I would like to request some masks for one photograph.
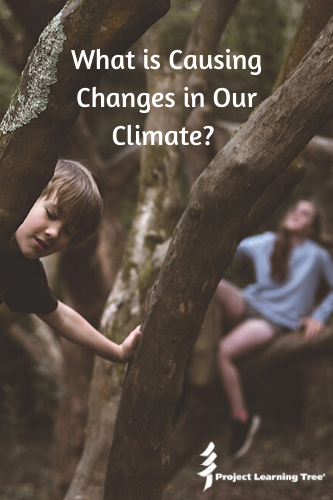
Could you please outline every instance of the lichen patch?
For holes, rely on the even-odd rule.
[[[58,58],[63,49],[64,42],[66,39],[61,21],[61,12],[55,16],[40,36],[38,44],[30,56],[27,68],[22,75],[21,80],[27,79],[27,84],[21,89],[21,83],[13,97],[10,105],[0,125],[0,129],[3,134],[9,133],[30,122],[33,118],[37,118],[41,112],[47,108],[50,90],[50,88],[57,80],[56,74]]]

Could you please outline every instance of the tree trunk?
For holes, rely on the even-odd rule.
[[[215,289],[235,251],[245,217],[264,189],[295,157],[332,113],[333,97],[332,51],[333,47],[333,20],[331,20],[300,65],[283,85],[254,111],[246,123],[226,146],[214,159],[192,188],[189,204],[176,229],[158,279],[154,286],[142,325],[143,335],[126,381],[116,423],[116,430],[109,461],[104,499],[161,499],[169,460],[169,439],[175,408],[180,395],[186,362]]]

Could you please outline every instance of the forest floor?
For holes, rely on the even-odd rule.
[[[240,475],[252,478],[235,481],[227,479],[214,480],[212,486],[204,492],[205,479],[197,474],[205,468],[201,465],[204,460],[200,455],[208,445],[209,440],[196,454],[168,486],[163,500],[267,500],[268,496],[272,500],[331,500],[333,488],[333,462],[332,458],[333,440],[333,428],[327,424],[311,431],[293,426],[286,426],[282,429],[266,422],[263,425],[251,450],[243,459],[232,461],[225,451],[228,440],[228,428],[217,433],[216,429],[208,439],[214,442],[217,456],[215,460],[216,468],[214,474],[219,473],[227,476]],[[50,426],[28,427],[21,423],[19,427],[7,429],[0,427],[0,500],[49,500],[51,496],[51,480],[50,473],[52,432]],[[278,480],[255,480],[253,475],[264,476],[287,473],[292,479]],[[322,480],[304,479],[300,474],[325,475]]]

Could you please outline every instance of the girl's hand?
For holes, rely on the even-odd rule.
[[[131,332],[120,346],[121,358],[121,362],[126,363],[132,359],[135,349],[136,349],[140,339],[141,333],[140,329],[140,325],[139,325]]]
[[[303,327],[306,340],[312,340],[316,338],[320,334],[324,327],[324,323],[320,321],[310,317],[305,317],[300,320],[300,326]]]

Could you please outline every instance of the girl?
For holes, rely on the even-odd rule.
[[[269,232],[244,239],[239,246],[236,255],[250,258],[254,265],[256,282],[241,291],[223,279],[218,286],[217,294],[227,325],[231,330],[228,335],[221,339],[219,346],[219,370],[231,411],[233,430],[230,451],[235,458],[239,458],[247,452],[251,445],[253,437],[260,424],[260,417],[249,415],[243,396],[238,371],[234,363],[237,359],[270,341],[275,335],[288,330],[302,328],[306,339],[311,340],[317,337],[322,330],[325,322],[333,311],[333,264],[329,253],[319,245],[321,225],[318,211],[312,202],[303,200],[298,202],[287,214],[276,234]],[[330,291],[323,301],[312,311],[318,285],[321,277],[329,284]]]

